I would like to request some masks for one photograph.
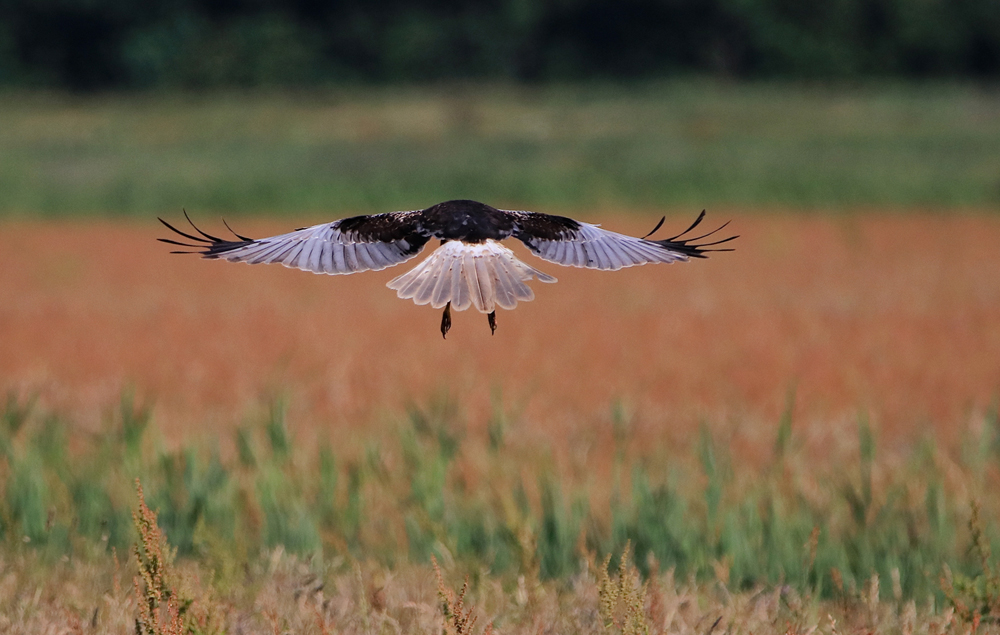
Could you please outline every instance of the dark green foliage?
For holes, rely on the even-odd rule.
[[[348,2],[319,3],[309,0],[158,3],[134,3],[111,0],[52,2],[9,0],[0,12],[0,82],[87,89],[133,87],[297,86],[336,81],[412,81],[458,78],[498,78],[519,80],[658,77],[683,71],[733,76],[853,77],[861,75],[956,76],[996,76],[1000,70],[1000,12],[994,0],[835,0],[815,3],[780,0],[566,0],[543,3],[508,0],[452,2],[425,0],[368,3]]]
[[[653,554],[660,563],[664,562],[683,570],[689,570],[695,561],[701,559],[703,564],[709,564],[693,549],[700,539],[690,532],[692,526],[684,521],[688,513],[688,503],[675,489],[666,483],[653,487],[646,471],[637,467],[632,475],[632,502],[629,509],[620,510],[616,524],[620,529],[616,532],[614,543],[619,544],[629,539],[639,554]],[[643,559],[640,565],[645,565],[647,560]]]
[[[5,449],[12,438],[17,435],[20,429],[28,419],[33,410],[35,399],[33,396],[23,400],[19,398],[16,392],[9,392],[6,398],[6,402],[3,414],[0,418],[0,425],[2,425],[0,432],[3,436]]]

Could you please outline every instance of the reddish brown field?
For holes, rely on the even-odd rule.
[[[640,430],[670,430],[668,439],[683,441],[701,420],[728,422],[735,441],[769,445],[788,394],[794,389],[797,427],[813,429],[816,448],[846,431],[860,413],[866,413],[884,438],[911,441],[928,432],[942,436],[984,413],[1000,394],[1000,220],[988,215],[872,214],[860,212],[842,216],[778,215],[734,216],[737,252],[714,255],[711,260],[606,273],[571,269],[523,257],[560,280],[556,285],[535,284],[536,300],[498,314],[499,330],[491,338],[485,317],[475,312],[457,313],[447,342],[438,333],[440,312],[399,300],[383,285],[407,268],[343,277],[318,276],[276,266],[252,267],[171,255],[153,239],[166,233],[153,221],[105,222],[5,221],[0,227],[0,391],[36,392],[46,406],[67,414],[80,426],[97,428],[126,386],[155,407],[157,424],[170,439],[228,430],[243,422],[274,394],[288,397],[291,425],[348,441],[353,431],[396,419],[409,403],[424,404],[445,391],[460,404],[472,427],[482,426],[497,399],[523,423],[521,430],[556,440],[608,425],[612,403],[620,399]],[[240,222],[238,229],[253,236],[283,231],[316,219]],[[604,218],[607,228],[642,234],[656,219],[652,215]],[[685,224],[687,217],[669,218],[666,231]],[[715,212],[709,221],[729,218],[728,212]]]

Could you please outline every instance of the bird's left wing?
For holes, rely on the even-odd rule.
[[[369,270],[380,270],[406,261],[417,255],[429,238],[422,228],[420,211],[411,211],[352,217],[301,229],[289,233],[261,239],[253,239],[234,233],[236,240],[225,240],[204,232],[193,224],[185,211],[185,216],[196,233],[192,234],[180,230],[163,220],[159,219],[166,227],[193,243],[161,238],[161,242],[195,249],[195,251],[176,251],[171,253],[197,253],[206,258],[253,264],[279,263],[285,266],[318,273],[333,274],[346,274]]]
[[[664,219],[645,237],[639,238],[608,231],[594,224],[580,222],[569,218],[530,212],[508,211],[516,217],[516,224],[512,235],[523,242],[533,253],[541,258],[561,265],[606,270],[615,270],[636,265],[685,261],[692,257],[705,258],[707,252],[733,250],[717,247],[738,237],[734,236],[709,242],[699,242],[724,228],[727,223],[712,231],[699,236],[684,237],[700,224],[705,215],[704,210],[687,230],[671,238],[660,240],[647,239],[663,225]]]

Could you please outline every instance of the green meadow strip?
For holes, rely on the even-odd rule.
[[[994,501],[985,501],[980,529],[969,533],[970,491],[987,491],[1000,463],[996,416],[988,420],[981,437],[971,439],[961,457],[948,456],[930,443],[919,444],[899,467],[886,467],[868,423],[857,423],[859,455],[827,474],[809,473],[809,461],[798,461],[795,433],[787,421],[776,422],[776,452],[765,467],[747,473],[705,425],[693,447],[667,455],[615,450],[616,476],[609,499],[598,495],[608,485],[563,475],[545,458],[513,451],[500,432],[502,415],[495,415],[491,433],[480,439],[468,434],[458,408],[414,407],[392,438],[367,438],[361,452],[340,455],[327,443],[300,445],[288,431],[281,402],[274,403],[264,420],[236,431],[232,453],[210,446],[159,447],[152,435],[151,412],[126,395],[103,433],[72,439],[68,419],[41,411],[31,400],[9,395],[0,418],[0,554],[31,552],[53,562],[65,556],[88,561],[127,552],[135,541],[131,516],[137,477],[177,558],[197,560],[214,571],[221,585],[239,573],[236,564],[280,548],[289,553],[394,565],[429,562],[432,556],[465,569],[560,580],[574,575],[583,560],[633,547],[637,568],[644,574],[672,569],[677,579],[717,579],[738,590],[778,584],[818,598],[858,592],[874,574],[896,583],[901,594],[922,601],[940,593],[942,576],[981,581],[983,553],[997,538]],[[627,446],[629,431],[623,424],[616,442]],[[826,482],[820,497],[806,483]]]
[[[495,84],[439,87],[323,90],[303,93],[113,94],[86,98],[27,92],[0,95],[0,216],[152,216],[188,210],[196,214],[293,214],[299,217],[419,209],[447,199],[471,198],[502,206],[549,210],[733,207],[804,209],[997,207],[1000,202],[1000,116],[996,88],[942,83],[831,85],[678,81],[642,84],[591,84],[526,87]]]

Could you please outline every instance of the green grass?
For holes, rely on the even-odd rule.
[[[0,98],[0,215],[170,214],[183,207],[196,212],[328,214],[419,208],[448,198],[470,197],[505,206],[552,210],[643,207],[771,206],[832,209],[857,206],[997,207],[1000,200],[1000,100],[996,89],[957,85],[824,86],[679,82],[662,84],[527,87],[495,85],[329,91],[297,94],[115,95],[88,98],[38,93],[9,93]]]
[[[789,417],[779,423],[774,455],[750,470],[704,427],[695,448],[669,448],[630,439],[626,425],[614,435],[613,480],[559,469],[547,448],[516,448],[491,433],[487,439],[469,435],[458,406],[442,402],[413,408],[390,437],[373,432],[358,451],[337,451],[325,443],[302,444],[289,435],[280,402],[257,423],[239,431],[230,452],[205,444],[163,449],[149,426],[151,413],[126,396],[102,433],[93,436],[71,435],[72,423],[12,395],[0,420],[0,559],[33,553],[54,563],[65,555],[84,562],[106,559],[112,547],[125,554],[135,541],[130,514],[135,505],[134,478],[142,480],[148,502],[178,556],[208,568],[221,587],[238,583],[241,567],[276,548],[325,561],[368,562],[392,569],[428,562],[432,555],[466,571],[487,571],[503,579],[567,580],[579,570],[581,558],[619,552],[630,541],[641,571],[671,570],[678,579],[721,580],[734,591],[781,584],[811,597],[836,597],[863,589],[873,574],[897,582],[899,594],[922,602],[930,595],[944,601],[939,582],[945,571],[963,580],[976,580],[982,560],[968,547],[997,541],[996,500],[982,500],[985,530],[968,534],[971,492],[988,492],[995,484],[1000,463],[1000,430],[994,415],[957,456],[926,443],[905,454],[881,458],[867,424],[858,423],[857,456],[834,456],[826,469],[799,455]]]

